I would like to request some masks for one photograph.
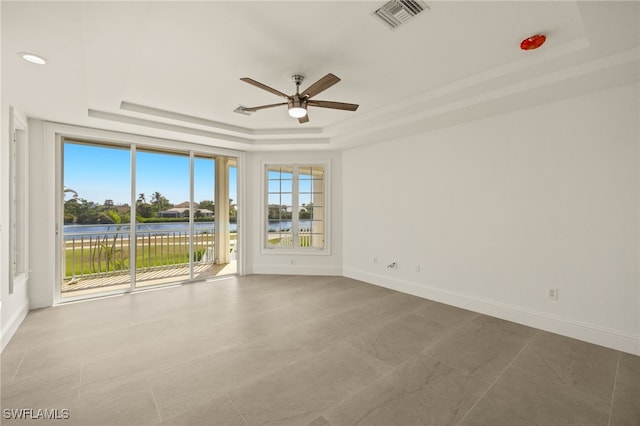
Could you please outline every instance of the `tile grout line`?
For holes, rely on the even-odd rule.
[[[374,357],[373,358],[390,367],[391,367],[389,371],[380,375],[380,376],[376,378],[359,389],[348,393],[345,397],[336,403],[332,405],[327,407],[321,411],[319,416],[323,417],[328,421],[324,415],[343,404],[351,398],[384,379],[385,378],[395,373],[396,369],[414,359],[415,356],[405,361],[401,364],[395,367],[384,361],[378,359]]]
[[[11,381],[15,381],[15,380],[27,354],[29,350],[27,348],[24,353],[21,359],[11,380]]]
[[[315,355],[315,354],[305,347],[301,345],[290,337],[289,334],[291,334],[287,331],[280,335],[287,341],[291,342],[292,343],[303,351],[307,354],[307,357],[303,358],[304,359],[311,356]],[[274,335],[268,335],[264,337],[271,337]],[[287,364],[287,366],[289,365],[291,364]],[[291,362],[294,363],[296,362]]]
[[[500,373],[478,399],[457,424],[457,426],[461,425],[466,418],[493,387],[499,380],[507,370],[511,367],[515,360],[519,357],[522,352],[524,352],[534,338],[539,334],[537,330],[533,335],[509,363]]]
[[[329,411],[341,405],[351,398],[384,379],[385,378],[392,375],[409,363],[415,360],[420,356],[426,356],[438,362],[442,362],[426,353],[428,349],[451,334],[457,327],[458,329],[463,324],[453,327],[441,336],[436,339],[432,343],[404,361],[396,366],[368,354],[364,353],[363,354],[371,357],[390,367],[390,370],[376,378],[358,390],[352,392],[340,401],[324,410],[321,415],[323,416]],[[362,351],[347,340],[345,342],[353,347],[360,352]],[[442,325],[440,322],[427,318],[427,320],[435,322]],[[414,312],[412,310],[408,315]]]
[[[81,363],[80,370],[78,387],[78,391],[77,398],[80,399],[82,387],[82,380],[84,372],[84,368],[85,362]]]
[[[449,327],[446,323],[434,319],[423,317],[430,321],[434,322],[440,325],[447,327],[448,329],[443,335],[437,338],[430,344],[418,352],[421,354],[429,356],[430,358],[450,367],[462,372],[467,373],[457,367],[448,364],[447,362],[436,357],[433,354],[429,353],[430,349],[432,348],[441,341],[451,336],[457,331],[461,329],[476,318],[482,314],[477,314],[457,325]]]
[[[335,404],[332,405],[323,410],[320,415],[324,417],[325,414],[346,402],[346,401],[389,376],[393,375],[399,368],[407,364],[417,358],[421,353],[420,351],[398,365],[394,366],[386,361],[377,358],[364,352],[352,344],[348,339],[342,343],[349,345],[359,352],[390,367],[389,371],[386,372],[377,377],[359,389],[351,392],[341,400]]]
[[[225,392],[224,394],[228,401],[229,401],[236,412],[242,419],[246,426],[249,426],[249,423],[239,410],[236,405],[230,397],[229,398],[228,392]]]
[[[156,411],[157,414],[160,422],[162,422],[162,417],[160,413],[158,404],[150,382],[148,376],[144,378],[149,388]]]
[[[461,329],[478,317],[483,314],[477,314],[457,325],[452,327],[443,335],[439,337],[433,342],[429,345],[420,351],[419,354],[427,356],[431,359],[446,366],[467,376],[472,376],[472,375],[458,367],[454,365],[449,364],[446,360],[443,360],[437,357],[432,353],[430,353],[430,349],[434,347],[441,341],[445,339],[454,334],[457,330]],[[447,326],[445,322],[441,322],[433,319],[429,319],[429,320],[441,325]]]
[[[610,426],[611,424],[612,413],[616,387],[617,382],[621,355],[621,352],[618,352],[618,356],[616,368],[616,372],[614,380],[611,398],[609,411],[609,415],[607,425]]]

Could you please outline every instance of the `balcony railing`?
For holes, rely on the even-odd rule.
[[[65,232],[64,237],[65,252],[64,273],[65,280],[70,280],[115,274],[125,274],[129,272],[133,263],[130,258],[130,239],[129,230],[124,228],[99,232],[77,232],[73,233]],[[158,230],[138,230],[135,238],[136,250],[136,272],[141,272],[166,268],[184,267],[189,265],[192,257],[194,263],[201,265],[214,263],[214,229],[206,230],[199,229],[193,237],[193,252],[190,252],[189,228],[184,229]]]

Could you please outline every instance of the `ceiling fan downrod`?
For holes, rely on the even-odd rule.
[[[299,89],[300,85],[304,79],[304,76],[296,74],[292,76],[292,80],[296,83],[296,94],[289,98],[288,103],[288,111],[290,116],[295,118],[299,118],[306,117],[307,113],[307,106],[306,97],[301,97],[299,93]]]
[[[292,75],[292,79],[296,85],[296,94],[299,94],[299,87],[302,82],[303,82],[304,78],[304,76],[303,75],[295,74],[296,75]]]

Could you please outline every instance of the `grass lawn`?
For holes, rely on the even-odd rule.
[[[128,271],[130,264],[128,239],[121,239],[112,247],[113,240],[107,240],[107,244],[101,244],[93,239],[90,246],[87,240],[82,247],[77,241],[75,245],[68,243],[65,252],[65,276],[69,277],[89,274],[122,271]],[[156,267],[189,264],[189,239],[183,236],[172,238],[163,238],[159,236],[138,237],[136,260],[137,270]],[[194,261],[200,261],[207,248],[213,246],[213,234],[206,237],[196,236],[194,243]],[[231,242],[236,240],[236,234],[231,234]]]

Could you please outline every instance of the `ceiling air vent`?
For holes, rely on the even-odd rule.
[[[393,29],[397,28],[400,25],[416,15],[429,8],[427,4],[420,0],[391,0],[375,11],[374,14]]]

